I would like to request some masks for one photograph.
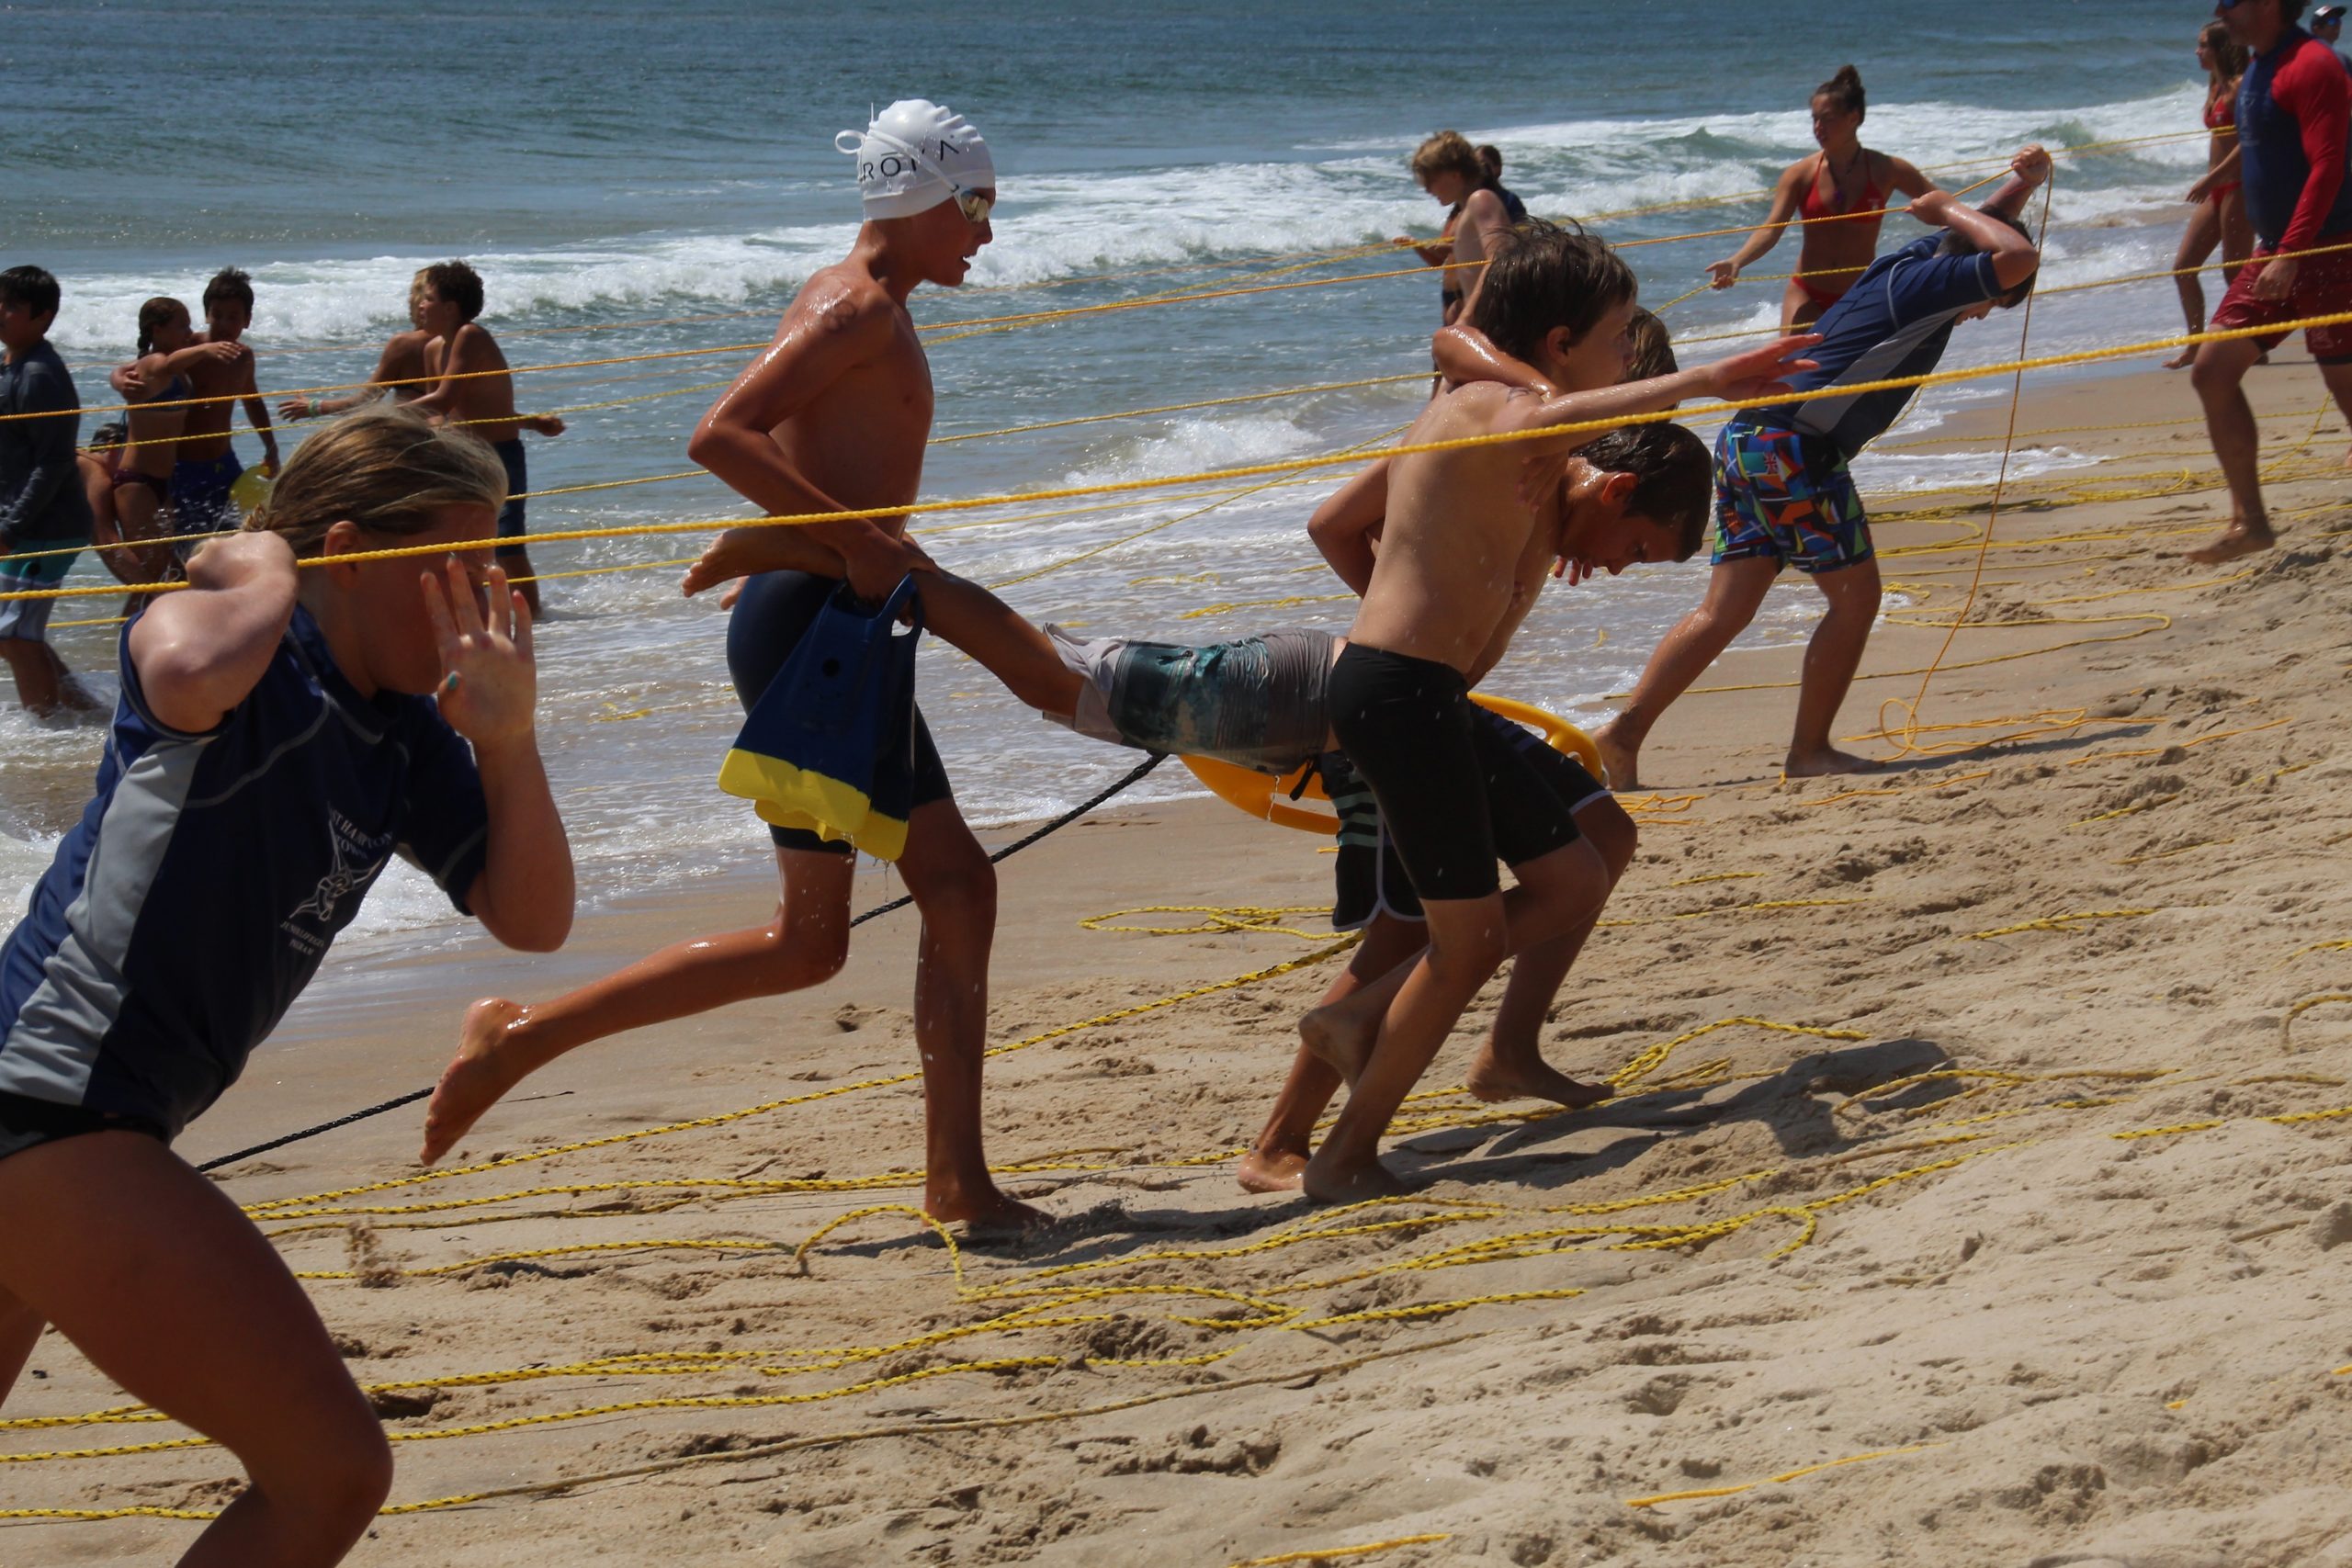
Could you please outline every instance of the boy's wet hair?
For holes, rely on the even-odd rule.
[[[27,265],[0,271],[0,303],[26,306],[36,316],[54,313],[60,307],[61,290],[56,278],[42,267]]]
[[[286,537],[299,558],[316,555],[334,522],[346,519],[371,534],[397,537],[421,533],[435,525],[442,510],[454,505],[503,506],[508,495],[504,468],[490,446],[468,431],[434,424],[409,408],[376,407],[347,414],[305,440],[288,459],[263,505],[244,521],[245,530],[276,532]]]
[[[122,446],[128,439],[128,425],[122,422],[115,421],[97,425],[91,433],[88,446],[92,451]]]
[[[1657,315],[1646,309],[1635,309],[1628,326],[1627,381],[1646,380],[1679,373],[1679,368],[1669,331]]]
[[[1409,161],[1410,170],[1416,177],[1425,183],[1436,174],[1449,172],[1460,174],[1474,186],[1484,185],[1487,176],[1474,147],[1459,131],[1448,130],[1432,135],[1420,144]]]
[[[451,260],[426,266],[419,275],[420,279],[445,301],[458,308],[462,321],[469,322],[481,315],[484,303],[483,281],[472,267],[462,260]]]
[[[249,274],[240,268],[229,266],[221,269],[209,281],[201,297],[201,302],[208,315],[216,304],[224,302],[241,305],[249,318],[254,309],[254,297]]]
[[[2004,310],[2021,304],[2032,291],[2038,280],[2039,260],[2034,272],[1997,298],[1996,302]],[[1978,247],[1956,231],[1947,229],[1939,246],[1939,254],[1948,255],[1963,255],[1975,254]],[[2031,232],[2020,219],[2012,215],[1984,209],[1979,209],[1982,215],[2002,223],[2031,241]]]
[[[1638,285],[1629,266],[1606,243],[1574,225],[1558,225],[1532,218],[1518,225],[1487,265],[1469,321],[1504,352],[1532,363],[1545,335],[1555,328],[1566,327],[1573,341],[1580,341],[1607,313],[1634,298]]]
[[[187,318],[187,310],[184,303],[172,297],[153,297],[142,303],[138,315],[137,352],[141,357],[152,352],[155,331],[175,321]]]
[[[1815,91],[1814,97],[1828,97],[1839,111],[1863,117],[1866,111],[1866,96],[1861,78],[1856,67],[1849,63],[1844,65],[1828,80],[1821,84]]]
[[[1648,519],[1676,535],[1675,561],[1690,560],[1703,542],[1713,511],[1713,459],[1705,444],[1685,427],[1670,423],[1657,423],[1617,429],[1583,448],[1577,455],[1599,470],[1633,475],[1636,482],[1624,505],[1627,514]]]

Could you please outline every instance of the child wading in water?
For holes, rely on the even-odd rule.
[[[186,1568],[309,1568],[340,1562],[387,1495],[392,1465],[383,1432],[311,1304],[277,1252],[225,1193],[170,1152],[169,1142],[223,1092],[306,983],[392,853],[411,860],[506,945],[550,951],[568,935],[574,900],[571,858],[537,750],[530,621],[489,556],[505,479],[496,457],[474,437],[389,409],[358,414],[307,441],[245,530],[209,542],[188,563],[189,589],[160,598],[123,633],[120,700],[93,797],[0,952],[0,1398],[51,1324],[134,1397],[224,1445],[252,1481],[180,1560]],[[380,548],[430,545],[447,554],[297,568]]]
[[[512,374],[501,348],[477,320],[484,306],[483,284],[477,273],[463,261],[448,261],[421,269],[413,299],[413,317],[430,339],[422,351],[427,375],[440,378],[432,388],[411,400],[408,406],[435,419],[464,425],[490,445],[505,468],[508,498],[499,515],[497,558],[517,578],[517,587],[535,618],[540,615],[539,589],[525,546],[509,542],[526,533],[527,462],[520,434],[525,428],[549,438],[564,432],[563,421],[555,415],[518,415],[515,406]]]

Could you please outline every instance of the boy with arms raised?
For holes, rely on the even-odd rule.
[[[1840,394],[1741,412],[1725,424],[1717,442],[1718,529],[1706,599],[1669,631],[1650,658],[1624,710],[1594,736],[1615,789],[1638,787],[1638,750],[1656,721],[1751,621],[1783,565],[1792,565],[1821,587],[1828,605],[1808,645],[1785,776],[1804,777],[1866,771],[1880,765],[1831,744],[1833,723],[1856,674],[1878,611],[1882,587],[1867,519],[1848,464],[1900,417],[1915,389],[1841,394],[1841,388],[1933,372],[1956,325],[2023,302],[2038,273],[2041,255],[2017,216],[2050,173],[2050,155],[2031,145],[2012,159],[2012,177],[1980,211],[1939,190],[1911,202],[1911,215],[1942,230],[1882,257],[1817,321],[1819,367],[1797,378],[1794,389]]]
[[[933,413],[932,376],[905,301],[920,285],[960,286],[989,232],[996,182],[987,144],[963,117],[919,98],[891,105],[863,135],[844,131],[837,145],[854,154],[865,220],[848,258],[812,276],[786,313],[773,344],[709,410],[688,448],[695,458],[771,516],[908,504],[917,495]],[[773,925],[684,942],[565,997],[533,1008],[497,998],[478,1002],[466,1020],[461,1045],[427,1112],[424,1157],[437,1159],[492,1102],[528,1072],[587,1041],[752,998],[821,985],[846,962],[854,856],[849,845],[795,829],[771,829],[784,894]],[[927,1213],[995,1227],[1035,1224],[1043,1216],[997,1190],[985,1162],[979,1114],[989,963],[995,921],[994,870],[957,809],[944,769],[917,712],[912,813],[899,870],[922,918],[913,1012],[926,1098]],[[799,527],[842,563],[837,575],[772,570],[750,580],[733,610],[727,651],[745,706],[757,702],[844,577],[858,593],[878,601],[926,558],[905,538],[903,514]]]
[[[424,267],[417,276],[413,318],[429,340],[423,352],[426,375],[438,378],[409,405],[435,421],[458,423],[491,444],[508,474],[508,498],[500,514],[497,532],[503,542],[526,533],[526,495],[529,489],[526,457],[519,433],[525,428],[549,438],[564,432],[563,421],[554,415],[518,416],[507,362],[491,333],[476,321],[485,303],[481,278],[467,263],[455,260]],[[537,617],[541,610],[537,587],[525,546],[502,542],[496,553]]]
[[[1599,432],[1578,432],[1559,443],[1510,442],[1403,456],[1356,480],[1333,507],[1354,524],[1318,530],[1317,546],[1363,601],[1330,678],[1331,731],[1372,792],[1426,917],[1426,949],[1351,1004],[1378,1021],[1367,1030],[1309,1018],[1307,1043],[1354,1087],[1345,1109],[1302,1173],[1306,1192],[1323,1201],[1348,1201],[1399,1189],[1376,1156],[1379,1138],[1469,1001],[1511,952],[1555,943],[1588,926],[1598,906],[1577,894],[1562,856],[1577,838],[1570,800],[1507,801],[1468,689],[1499,661],[1563,548],[1568,499],[1555,459],[1537,457],[1537,446],[1586,446]],[[1483,333],[1555,387],[1578,389],[1547,397],[1487,381],[1442,391],[1405,436],[1408,446],[1622,419],[1706,393],[1734,399],[1778,390],[1811,338],[1790,338],[1694,371],[1621,386],[1635,292],[1631,273],[1607,247],[1582,234],[1531,224],[1488,265],[1473,310]],[[1565,561],[1577,575],[1690,553],[1697,542],[1653,530],[1606,554]],[[1497,874],[1498,805],[1521,883],[1506,899]],[[1532,457],[1542,482],[1522,488]],[[1382,543],[1375,557],[1369,534],[1376,517]],[[1548,832],[1555,847],[1523,840]]]

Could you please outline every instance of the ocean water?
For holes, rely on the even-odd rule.
[[[215,266],[248,267],[260,297],[252,334],[266,393],[363,378],[419,265],[463,254],[486,276],[490,324],[518,367],[696,349],[696,356],[545,371],[517,383],[525,408],[571,410],[567,435],[530,444],[536,489],[681,472],[685,434],[813,268],[839,257],[856,228],[856,197],[831,135],[898,96],[928,95],[967,113],[989,139],[1001,177],[996,235],[964,291],[918,294],[917,319],[938,323],[1219,286],[1439,220],[1403,167],[1421,135],[1452,125],[1505,152],[1508,181],[1542,215],[1586,215],[1755,191],[1809,147],[1807,94],[1840,62],[1806,8],[1510,0],[1455,15],[1381,3],[1096,9],[1037,0],[986,0],[927,17],[690,3],[651,7],[519,0],[491,9],[429,4],[365,16],[245,0],[202,10],[161,4],[12,6],[0,265],[39,261],[65,285],[57,339],[95,404],[149,294],[194,299]],[[741,716],[723,676],[723,615],[675,590],[686,539],[642,537],[538,547],[540,570],[639,569],[549,582],[542,652],[542,735],[591,902],[765,860],[765,836],[713,778]],[[1927,165],[2197,130],[2200,97],[2191,51],[2199,16],[2149,0],[1986,0],[1969,7],[1883,0],[1848,47],[1873,95],[1865,141]],[[1437,309],[1435,278],[1420,275],[1077,318],[943,342],[933,350],[941,436],[1420,369]],[[1322,469],[1252,493],[1149,492],[1093,508],[953,514],[922,534],[943,562],[989,583],[1053,568],[1007,594],[1037,620],[1201,642],[1286,624],[1345,627],[1348,607],[1304,537],[1303,520],[1338,476]],[[1423,389],[1410,381],[939,446],[923,487],[940,498],[1192,472],[1370,443],[1413,416]],[[926,704],[969,814],[982,823],[1036,817],[1086,795],[1134,760],[1039,722],[950,649],[925,649]],[[1701,588],[1699,561],[1549,593],[1492,683],[1499,691],[1590,719]],[[2067,161],[2055,186],[2045,283],[2087,282],[2167,265],[2203,145],[2184,138]],[[0,904],[17,907],[83,800],[103,737],[96,728],[38,724],[0,707]],[[2174,331],[2170,283],[2047,296],[2034,312],[2032,352],[2055,353]],[[534,501],[539,528],[728,517],[750,509],[706,476]],[[371,898],[360,934],[432,942],[454,929],[439,896],[401,867]],[[1666,318],[1690,338],[1774,323],[1777,283],[1689,299]],[[1654,303],[1682,294],[1737,239],[1714,236],[1629,251]],[[1886,453],[1860,465],[1872,488],[1962,485],[1989,477],[1991,459]],[[1761,214],[1754,202],[1654,212],[1601,225],[1621,242],[1729,227]],[[1962,330],[1950,364],[1994,363],[2019,346],[2014,315]],[[111,689],[112,627],[61,631],[66,660]],[[1796,591],[1774,598],[1751,639],[1802,637],[1815,607]],[[1923,398],[1906,435],[1998,390],[1975,383]],[[2090,459],[2054,445],[2020,451],[2018,473],[2083,466]],[[1384,255],[1284,274],[1283,281],[1401,269]],[[1788,243],[1754,270],[1793,265]],[[1170,769],[1144,795],[1186,788]],[[113,614],[99,599],[59,618]]]

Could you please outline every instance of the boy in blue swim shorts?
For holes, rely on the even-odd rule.
[[[1792,566],[1818,584],[1829,604],[1808,648],[1786,777],[1866,771],[1879,764],[1833,747],[1830,728],[1855,676],[1880,604],[1881,585],[1866,515],[1849,469],[1849,461],[1900,417],[1913,389],[1843,393],[1840,389],[1934,371],[1956,324],[2023,301],[2038,271],[2040,254],[2016,216],[2050,172],[2047,152],[2030,146],[2013,159],[2011,179],[1982,209],[1971,209],[1946,192],[1932,191],[1911,204],[1911,215],[1942,230],[1877,260],[1812,328],[1822,339],[1811,352],[1818,368],[1792,378],[1797,391],[1829,395],[1743,412],[1723,429],[1716,446],[1717,516],[1707,598],[1671,630],[1654,652],[1623,712],[1593,736],[1616,790],[1639,786],[1638,750],[1661,715],[1749,624],[1783,566]]]

